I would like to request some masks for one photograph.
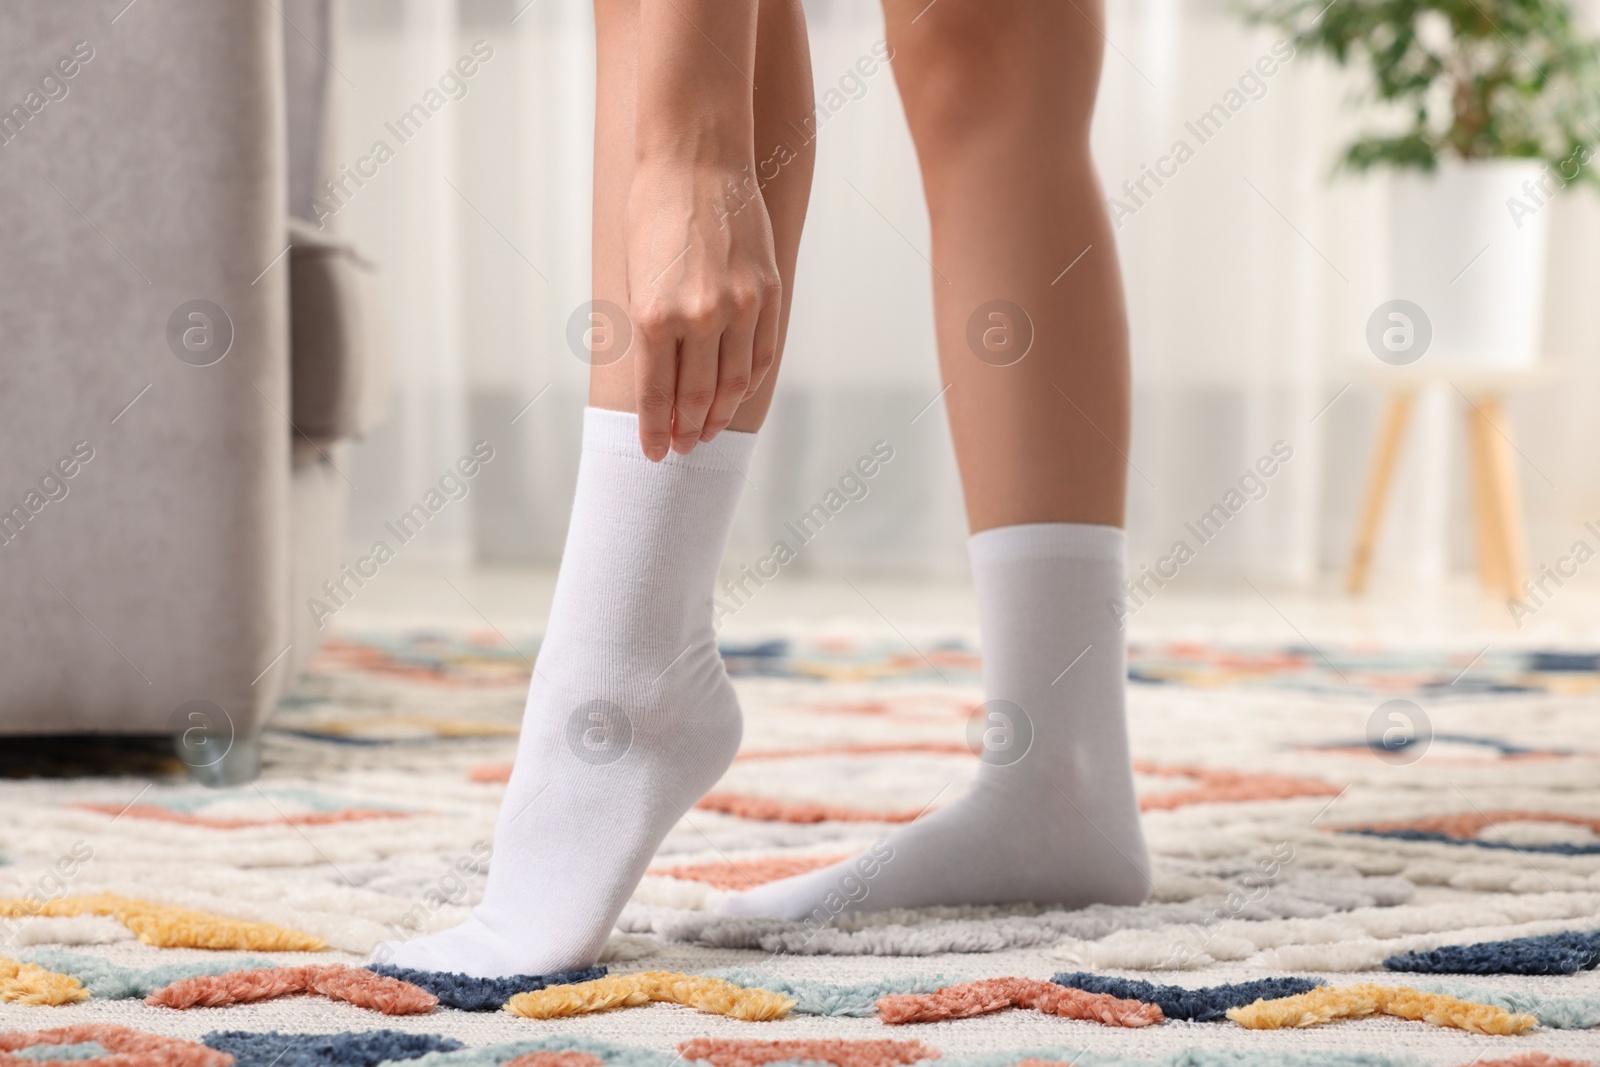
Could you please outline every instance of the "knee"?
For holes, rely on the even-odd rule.
[[[913,25],[891,20],[890,42],[896,78],[920,152],[969,149],[977,142],[1038,141],[1042,133],[1085,148],[1099,76],[1101,41],[1096,27],[1070,5],[1048,0],[1044,3],[950,4],[932,8]]]

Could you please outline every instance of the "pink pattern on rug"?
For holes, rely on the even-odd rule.
[[[1320,780],[1282,775],[1244,772],[1187,766],[1167,767],[1137,760],[1132,764],[1136,773],[1153,776],[1194,778],[1200,782],[1199,787],[1141,797],[1139,804],[1141,811],[1174,809],[1200,803],[1221,803],[1285,799],[1315,796],[1337,796],[1342,788]]]
[[[229,1067],[235,1062],[232,1055],[202,1045],[107,1023],[90,1023],[54,1029],[28,1032],[14,1031],[0,1033],[0,1067],[38,1067],[47,1063],[63,1064],[69,1061],[53,1060],[43,1061],[11,1053],[43,1045],[66,1045],[96,1043],[107,1049],[111,1055],[71,1061],[69,1067]]]
[[[323,825],[377,819],[398,819],[413,817],[409,812],[379,809],[353,808],[335,812],[312,812],[258,819],[214,817],[175,811],[155,805],[138,804],[125,807],[114,805],[82,803],[68,806],[76,809],[146,820],[167,822],[218,829],[242,829],[283,825],[298,826]]]
[[[1461,1065],[1461,1067],[1600,1067],[1595,1061],[1561,1058],[1542,1051],[1527,1051],[1505,1058],[1490,1060],[1475,1060]]]
[[[807,824],[827,821],[900,823],[914,821],[921,811],[879,812],[845,806],[806,801],[787,801],[747,794],[717,792],[708,794],[695,805],[697,809],[715,811],[753,820]]]
[[[885,1040],[805,1039],[785,1040],[727,1039],[702,1037],[680,1043],[679,1050],[684,1059],[707,1062],[716,1067],[760,1067],[765,1064],[790,1060],[805,1060],[831,1064],[835,1067],[898,1067],[941,1057],[940,1051],[916,1041]]]
[[[1497,811],[1460,813],[1409,820],[1357,824],[1326,828],[1344,832],[1360,830],[1383,832],[1411,830],[1439,833],[1456,840],[1474,840],[1487,826],[1507,822],[1541,822],[1567,824],[1584,827],[1600,836],[1600,819],[1559,813],[1521,810],[1495,810]]]
[[[949,986],[928,994],[898,994],[882,997],[876,1003],[883,1022],[892,1025],[974,1017],[1015,1007],[1035,1009],[1043,1013],[1125,1027],[1144,1027],[1162,1022],[1165,1017],[1158,1005],[1063,987],[1047,981],[1017,977],[1001,977]]]
[[[333,637],[326,640],[313,663],[313,669],[327,665],[393,677],[412,682],[434,683],[453,688],[498,687],[524,685],[529,674],[520,656],[513,663],[503,653],[516,651],[497,634],[468,635],[480,650],[456,647],[448,640],[429,640],[424,637],[410,639],[409,652],[437,649],[440,657],[432,663],[420,656],[369,643]]]
[[[814,700],[802,702],[797,706],[814,715],[841,715],[882,717],[917,724],[928,723],[932,704],[946,704],[950,716],[965,720],[981,707],[978,702],[949,697],[935,698],[922,693],[889,698],[838,700]]]
[[[970,747],[960,742],[931,742],[922,742],[839,744],[808,746],[786,749],[741,752],[735,757],[735,762],[805,758],[810,757],[900,754],[977,755]],[[469,781],[487,783],[503,783],[509,781],[512,763],[476,765],[467,772]]]
[[[417,986],[362,969],[336,965],[312,965],[239,971],[181,979],[146,996],[145,1004],[182,1010],[197,1007],[215,1007],[257,1002],[298,994],[317,994],[389,1015],[425,1014],[438,1004],[436,996]]]
[[[601,1067],[604,1061],[599,1057],[589,1053],[574,1050],[560,1051],[549,1050],[525,1053],[505,1063],[501,1067]]]
[[[921,754],[944,754],[974,756],[978,754],[968,745],[958,742],[944,742],[931,741],[923,742],[836,744],[798,747],[791,749],[740,752],[735,761],[783,759],[834,755]]]
[[[827,866],[848,858],[852,854],[841,854],[821,857],[802,856],[798,857],[780,856],[739,861],[714,862],[650,869],[647,874],[700,882],[719,889],[736,890],[749,888]]]
[[[1314,778],[1188,766],[1162,766],[1146,761],[1134,761],[1134,771],[1147,776],[1195,779],[1198,786],[1139,797],[1140,811],[1170,810],[1202,803],[1230,803],[1338,795],[1342,788]],[[807,824],[827,821],[904,823],[915,820],[922,811],[873,811],[852,806],[811,801],[792,801],[746,793],[716,792],[707,794],[695,807],[759,821]],[[822,745],[742,753],[735,760],[772,760],[826,756],[914,754],[977,755],[959,741]],[[509,782],[511,764],[490,764],[471,768],[467,777],[476,782]]]

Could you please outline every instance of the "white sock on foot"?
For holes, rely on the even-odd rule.
[[[711,610],[714,581],[756,437],[728,430],[691,452],[652,463],[641,454],[636,415],[588,408],[577,490],[546,635],[535,664],[515,764],[496,825],[491,866],[483,901],[465,924],[429,937],[380,945],[374,957],[400,966],[489,977],[568,971],[594,965],[621,910],[671,826],[727,769],[740,743],[742,717],[715,642]]]
[[[1133,785],[1124,714],[1125,661],[1123,635],[1107,603],[1122,598],[1124,535],[1116,526],[1052,523],[994,528],[971,537],[969,547],[981,627],[987,737],[978,778],[967,794],[894,833],[861,857],[731,896],[721,904],[723,913],[793,919],[890,908],[1037,901],[1079,906],[1097,902],[1131,904],[1145,899],[1151,882]]]

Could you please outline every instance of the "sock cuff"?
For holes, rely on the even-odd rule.
[[[671,451],[657,466],[669,468],[715,471],[748,472],[758,434],[724,429],[713,441],[700,443],[687,456]],[[648,464],[640,445],[638,416],[634,413],[591,407],[585,407],[583,447],[585,452],[606,454],[635,459]]]
[[[1125,557],[1125,534],[1122,528],[1108,525],[1068,523],[1032,523],[990,528],[969,537],[969,555],[974,565],[1036,559],[1083,559],[1122,563]]]

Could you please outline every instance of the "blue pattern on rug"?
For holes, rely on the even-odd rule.
[[[607,1067],[692,1067],[692,1061],[685,1061],[681,1055],[670,1054],[635,1046],[616,1045],[579,1037],[544,1037],[491,1046],[485,1046],[450,1052],[431,1053],[413,1061],[407,1067],[498,1067],[526,1053],[550,1051],[554,1052],[573,1051],[589,1053],[601,1059]],[[815,1063],[806,1067],[819,1067]]]
[[[1525,938],[1447,946],[1424,952],[1413,952],[1390,957],[1384,961],[1384,968],[1394,971],[1429,973],[1483,974],[1572,974],[1600,966],[1600,931],[1574,931]]]
[[[411,969],[388,964],[371,964],[367,969],[375,973],[419,986],[437,997],[441,1005],[467,1011],[497,1011],[515,994],[543,989],[549,986],[580,983],[605,977],[609,971],[603,965],[580,971],[544,976],[522,975],[493,978],[476,977],[457,972],[436,972]]]
[[[883,979],[875,982],[845,985],[798,979],[789,979],[746,969],[726,969],[709,972],[707,976],[718,978],[746,988],[761,988],[793,998],[796,1002],[791,1013],[825,1016],[874,1017],[877,1013],[876,1002],[881,997],[893,994],[927,994],[967,980],[946,975],[910,976]]]
[[[1515,744],[1496,737],[1446,733],[1431,734],[1425,743],[1431,746],[1435,743],[1480,747],[1490,750],[1503,757],[1574,755],[1573,750],[1561,748],[1536,748]],[[1403,751],[1410,745],[1424,743],[1415,738],[1410,738],[1390,744],[1383,741],[1362,738],[1318,743],[1300,746],[1308,750],[1336,750],[1366,747],[1375,752],[1384,753]]]
[[[1229,1008],[1251,1004],[1259,999],[1267,1000],[1306,993],[1327,983],[1319,980],[1296,977],[1273,977],[1241,983],[1198,988],[1154,984],[1146,981],[1081,972],[1057,973],[1050,981],[1063,986],[1115,997],[1157,1004],[1168,1019],[1207,1022],[1223,1020]]]
[[[1431,842],[1463,847],[1505,849],[1523,853],[1541,853],[1572,856],[1600,854],[1600,844],[1580,844],[1561,842],[1541,844],[1517,844],[1510,841],[1499,841],[1474,838],[1465,839],[1440,832],[1411,829],[1384,830],[1365,828],[1342,829],[1338,832],[1385,838],[1423,842]]]
[[[430,1053],[455,1051],[464,1047],[461,1042],[435,1034],[412,1034],[391,1030],[327,1034],[235,1031],[214,1031],[203,1037],[204,1045],[235,1056],[235,1067],[372,1067],[390,1061],[411,1061]]]

